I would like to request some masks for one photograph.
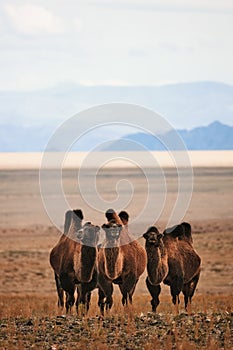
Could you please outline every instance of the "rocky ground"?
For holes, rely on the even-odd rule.
[[[189,315],[182,313],[178,315],[154,314],[150,313],[137,315],[138,316],[128,314],[121,316],[116,316],[81,318],[76,316],[36,317],[24,318],[20,317],[1,320],[0,337],[0,341],[1,349],[42,349],[49,350],[78,349],[192,349],[232,349],[233,345],[232,333],[233,329],[233,314],[226,311],[221,313],[204,313],[200,312],[193,315]]]

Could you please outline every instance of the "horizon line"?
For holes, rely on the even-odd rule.
[[[41,86],[24,88],[20,89],[12,88],[8,88],[4,89],[0,88],[0,93],[5,92],[34,92],[38,91],[45,90],[55,89],[66,85],[71,86],[87,88],[103,87],[110,88],[140,88],[147,87],[152,88],[178,85],[201,84],[219,84],[229,86],[233,86],[233,84],[225,81],[217,80],[219,81],[213,80],[199,80],[177,81],[165,82],[150,84],[139,84],[123,83],[125,82],[119,83],[113,83],[101,82],[93,83],[77,82],[69,80],[65,80],[55,83],[57,84],[52,84],[48,86]]]

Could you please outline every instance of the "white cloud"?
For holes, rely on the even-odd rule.
[[[195,0],[197,1],[189,0],[134,0],[92,0],[89,2],[98,6],[111,7],[121,9],[125,9],[145,11],[168,12],[200,12],[217,13],[215,12],[226,13],[233,12],[233,4],[232,0]]]
[[[26,89],[51,86],[67,80],[71,80],[84,85],[150,85],[181,81],[212,80],[233,83],[232,61],[233,57],[232,35],[233,25],[233,15],[231,10],[233,3],[226,0],[195,0],[141,0],[70,0],[68,6],[64,0],[2,0],[0,7],[0,51],[0,73],[1,77],[0,89]]]
[[[63,20],[57,16],[53,14],[45,8],[40,6],[34,5],[21,5],[5,4],[5,10],[11,23],[15,26],[16,29],[25,34],[62,34],[65,30],[65,25]]]

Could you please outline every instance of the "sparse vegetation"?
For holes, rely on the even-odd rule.
[[[135,293],[133,306],[124,309],[121,303],[121,298],[117,285],[114,289],[114,303],[110,313],[102,318],[97,303],[97,290],[93,294],[90,309],[87,316],[83,317],[77,315],[74,308],[71,315],[65,316],[57,309],[57,298],[52,269],[49,265],[49,249],[57,240],[58,234],[55,229],[51,230],[39,227],[35,230],[26,229],[8,230],[8,236],[4,230],[0,231],[1,240],[0,265],[1,270],[0,281],[0,350],[23,349],[46,349],[57,350],[80,349],[143,349],[147,350],[158,349],[192,349],[230,350],[233,346],[232,329],[233,312],[231,267],[232,257],[232,226],[226,230],[216,234],[212,230],[212,225],[210,221],[204,229],[205,233],[194,234],[194,244],[202,258],[202,272],[197,292],[194,296],[190,314],[184,313],[183,297],[180,307],[180,313],[177,314],[170,297],[168,287],[162,286],[161,301],[156,314],[151,313],[150,296],[146,289],[145,281],[146,273],[140,278]],[[35,246],[41,247],[35,252]],[[221,246],[217,246],[220,238]],[[219,270],[219,266],[223,267],[222,271]]]
[[[53,350],[64,349],[143,349],[147,350],[154,349],[232,349],[233,343],[232,335],[233,327],[232,300],[231,296],[199,296],[194,298],[192,309],[193,313],[189,314],[182,312],[177,315],[170,304],[170,298],[166,296],[161,297],[162,301],[157,314],[149,312],[150,306],[148,295],[135,296],[134,305],[124,309],[121,305],[120,295],[116,298],[111,312],[104,317],[100,316],[97,305],[97,294],[92,299],[92,304],[88,315],[84,317],[78,316],[74,313],[67,315],[58,314],[55,302],[56,296],[42,297],[38,295],[23,297],[15,297],[5,296],[1,297],[0,345],[0,349],[49,349]]]

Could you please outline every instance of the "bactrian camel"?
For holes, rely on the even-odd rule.
[[[66,300],[65,304],[67,313],[71,308],[75,301],[74,295],[77,285],[78,287],[78,297],[76,303],[76,308],[81,303],[85,304],[87,309],[89,308],[90,296],[90,292],[97,286],[97,270],[96,266],[97,258],[97,245],[100,227],[92,225],[89,221],[82,228],[82,223],[83,215],[81,210],[70,210],[66,213],[64,229],[64,233],[57,244],[52,250],[50,254],[50,263],[54,271],[55,278],[58,296],[58,305],[62,307],[64,306],[64,291],[66,294]]]
[[[104,229],[106,238],[99,250],[98,261],[98,268],[99,304],[102,315],[104,312],[105,305],[107,310],[111,308],[113,301],[112,295],[113,293],[113,283],[118,284],[122,295],[122,304],[127,306],[128,300],[132,304],[132,297],[137,283],[140,276],[144,271],[146,266],[146,250],[135,240],[129,242],[129,234],[127,229],[118,223],[122,221],[118,218],[118,220],[112,220],[107,224],[105,224],[101,227]]]
[[[201,267],[201,259],[194,249],[192,241],[191,228],[190,224],[186,223],[183,223],[165,231],[162,235],[155,226],[150,227],[143,236],[146,240],[147,264],[147,271],[148,275],[146,279],[147,287],[152,297],[151,303],[153,312],[155,311],[159,303],[159,296],[161,289],[160,283],[162,282],[170,287],[173,305],[179,303],[179,295],[182,290],[184,297],[185,306],[186,310],[189,302],[190,304],[199,279]]]

